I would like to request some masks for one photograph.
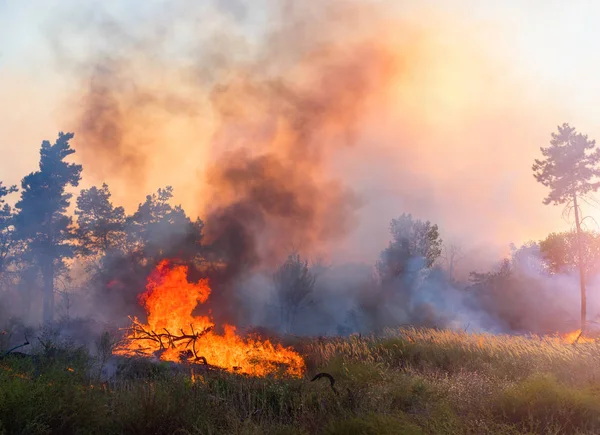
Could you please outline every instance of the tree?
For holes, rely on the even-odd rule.
[[[288,256],[287,260],[278,268],[273,277],[276,294],[278,298],[281,312],[282,323],[284,323],[286,332],[291,332],[295,322],[297,314],[302,305],[307,302],[308,298],[312,293],[314,289],[316,281],[316,275],[312,273],[306,260],[302,260],[299,254],[294,252]]]
[[[494,270],[485,273],[471,272],[469,278],[471,285],[466,288],[469,305],[476,308],[479,313],[485,313],[479,320],[487,327],[498,331],[531,333],[543,335],[552,334],[558,331],[567,332],[573,329],[573,319],[579,316],[573,314],[564,303],[564,299],[561,295],[562,288],[559,282],[550,278],[543,262],[538,243],[529,242],[519,247],[511,245],[511,256],[501,261]]]
[[[578,241],[577,233],[572,231],[557,233],[551,233],[544,240],[540,241],[540,251],[551,273],[570,273],[578,268]],[[600,233],[589,231],[581,231],[581,242],[585,275],[589,276],[590,273],[597,272],[600,264]]]
[[[114,250],[123,249],[126,235],[125,230],[126,219],[124,207],[114,207],[110,200],[111,194],[106,183],[100,188],[94,187],[82,190],[77,199],[77,207],[75,211],[77,218],[77,230],[80,252],[86,256],[102,256]]]
[[[440,258],[444,261],[448,275],[449,275],[450,279],[454,279],[455,271],[457,263],[464,259],[465,255],[462,248],[459,244],[455,243],[450,243],[448,244],[444,244],[443,249],[443,254]]]
[[[600,172],[598,165],[600,161],[600,149],[596,149],[596,141],[588,139],[587,135],[576,132],[575,128],[566,123],[558,127],[558,133],[552,133],[552,138],[549,146],[540,148],[544,159],[535,159],[532,169],[536,180],[550,189],[550,194],[542,201],[546,205],[564,205],[567,213],[574,212],[577,241],[578,264],[580,279],[581,303],[581,330],[585,332],[586,324],[586,299],[585,268],[582,244],[581,215],[579,200],[585,200],[588,195],[596,191],[600,186],[598,179]]]
[[[71,226],[72,218],[66,214],[72,194],[64,192],[67,186],[77,187],[81,176],[82,165],[65,162],[66,158],[76,152],[71,147],[69,142],[75,134],[59,132],[57,141],[52,145],[48,140],[41,144],[39,170],[24,177],[21,183],[21,198],[16,204],[15,228],[18,237],[26,243],[26,253],[38,265],[43,281],[43,322],[52,322],[54,315],[54,281],[57,273],[64,265],[64,259],[74,256],[74,247],[71,241],[74,237]]]
[[[0,277],[2,277],[7,268],[15,259],[14,220],[14,211],[6,202],[5,197],[10,194],[17,191],[16,186],[5,187],[0,180]]]
[[[390,281],[406,273],[410,267],[410,261],[416,260],[421,261],[423,267],[430,268],[442,253],[442,241],[439,234],[438,226],[428,221],[414,220],[411,214],[402,214],[399,218],[391,220],[390,231],[393,239],[382,253],[376,267],[382,281]]]
[[[180,259],[189,259],[197,255],[202,240],[203,222],[199,219],[192,222],[180,205],[173,207],[169,203],[173,196],[173,190],[170,185],[163,189],[159,188],[156,194],[147,195],[145,202],[139,205],[137,210],[128,220],[128,228],[129,242],[133,244],[143,258],[157,261],[165,257],[176,257]]]

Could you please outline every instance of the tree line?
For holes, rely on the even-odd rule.
[[[193,219],[178,205],[172,205],[173,189],[167,186],[148,196],[131,215],[112,203],[109,186],[105,184],[81,190],[75,200],[73,214],[68,213],[74,199],[70,191],[79,186],[83,166],[66,161],[75,151],[70,144],[73,134],[60,132],[55,142],[44,141],[41,146],[39,168],[22,179],[20,186],[5,186],[0,180],[0,289],[5,294],[17,295],[22,311],[31,310],[40,301],[43,323],[51,322],[55,317],[55,302],[69,282],[75,262],[84,266],[86,288],[95,296],[112,302],[104,305],[124,317],[131,312],[117,312],[132,308],[149,272],[163,258],[176,258],[191,265],[196,273],[210,273],[211,264],[221,261],[203,241],[203,221],[199,218]],[[347,286],[355,287],[353,305],[348,311],[370,319],[358,323],[375,327],[406,322],[439,323],[440,319],[428,313],[433,305],[420,301],[418,292],[435,284],[436,291],[446,287],[458,288],[468,296],[469,303],[485,308],[510,329],[519,330],[552,328],[548,319],[561,309],[559,301],[539,316],[520,312],[533,304],[523,302],[540,288],[525,271],[523,260],[525,254],[540,260],[536,271],[547,276],[577,273],[580,279],[582,330],[586,325],[585,296],[585,280],[600,269],[600,234],[584,230],[580,202],[592,200],[591,194],[598,189],[600,153],[594,142],[564,123],[553,136],[549,147],[541,149],[544,159],[535,161],[533,168],[535,178],[551,190],[544,204],[565,204],[567,214],[574,214],[575,224],[572,231],[550,234],[544,240],[529,243],[516,250],[492,272],[471,272],[468,282],[457,282],[454,276],[456,265],[464,256],[457,245],[444,245],[437,224],[404,213],[390,222],[391,240],[374,266],[375,274],[366,272]],[[320,263],[312,264],[294,251],[272,274],[272,283],[280,328],[293,333],[304,312],[318,312],[329,289],[322,284],[336,274],[332,267]],[[13,207],[6,201],[10,194],[19,194]],[[386,305],[396,309],[393,315],[385,312]]]
[[[36,290],[41,287],[43,322],[51,322],[55,315],[55,303],[58,280],[69,280],[69,266],[75,258],[83,260],[91,284],[110,290],[120,277],[119,286],[125,286],[162,258],[176,257],[186,261],[202,254],[202,233],[203,223],[200,219],[192,220],[180,206],[172,206],[173,189],[169,185],[146,197],[133,214],[126,215],[124,208],[112,205],[110,189],[106,184],[81,190],[76,200],[74,215],[68,213],[73,195],[67,190],[78,186],[81,179],[82,166],[65,160],[75,152],[70,143],[74,133],[60,133],[55,143],[45,141],[41,144],[39,169],[22,178],[21,187],[0,185],[0,274],[3,290],[14,290],[28,306],[38,295]],[[21,195],[12,208],[6,201],[6,197],[15,191]],[[131,282],[137,290],[139,285]]]

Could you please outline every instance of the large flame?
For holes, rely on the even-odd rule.
[[[180,361],[185,357],[230,371],[258,376],[278,373],[300,377],[306,368],[302,357],[293,350],[258,339],[242,338],[236,334],[236,328],[231,325],[224,325],[224,335],[219,335],[213,331],[214,323],[210,317],[191,315],[198,303],[205,303],[211,292],[207,279],[192,283],[187,280],[187,267],[182,265],[174,265],[167,261],[162,261],[148,278],[146,290],[140,297],[140,302],[148,312],[148,322],[144,325],[134,316],[132,326],[121,344],[115,350],[115,354],[131,356],[138,355],[150,356],[160,353],[160,359],[166,361]]]

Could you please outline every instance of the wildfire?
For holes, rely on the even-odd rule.
[[[587,337],[583,337],[581,329],[580,329],[561,335],[560,338],[562,341],[567,343],[572,344],[576,342],[579,343],[591,343],[596,342],[594,338]]]
[[[178,362],[185,359],[212,365],[229,371],[259,376],[279,373],[299,377],[303,374],[305,367],[302,357],[292,349],[273,344],[268,340],[262,341],[258,339],[242,338],[236,334],[236,328],[231,325],[224,325],[224,336],[213,332],[214,322],[209,316],[193,316],[192,313],[198,304],[206,302],[211,292],[207,279],[192,283],[187,280],[187,267],[182,265],[173,265],[168,261],[162,261],[148,278],[146,290],[139,298],[148,315],[148,324],[142,324],[135,316],[125,338],[115,351],[115,354],[131,356],[139,355],[152,356],[158,353],[161,360]]]

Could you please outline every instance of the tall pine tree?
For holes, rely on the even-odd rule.
[[[45,141],[41,144],[39,170],[24,177],[21,183],[21,198],[16,204],[15,228],[18,237],[26,243],[26,254],[39,268],[43,282],[43,319],[46,324],[54,319],[54,282],[56,273],[64,264],[64,259],[74,256],[72,220],[66,213],[72,194],[65,192],[68,186],[78,186],[81,177],[82,165],[65,162],[66,158],[75,152],[71,147],[69,142],[75,134],[60,132],[55,144]]]
[[[580,279],[581,303],[581,330],[585,332],[586,324],[586,297],[585,269],[582,239],[580,200],[584,198],[591,193],[597,191],[600,186],[600,149],[596,148],[596,143],[585,135],[578,132],[566,122],[558,128],[558,133],[552,133],[552,138],[548,147],[540,148],[544,159],[535,159],[532,169],[536,180],[551,190],[543,202],[546,205],[564,205],[568,211],[572,210],[574,214],[577,239],[578,264]]]

